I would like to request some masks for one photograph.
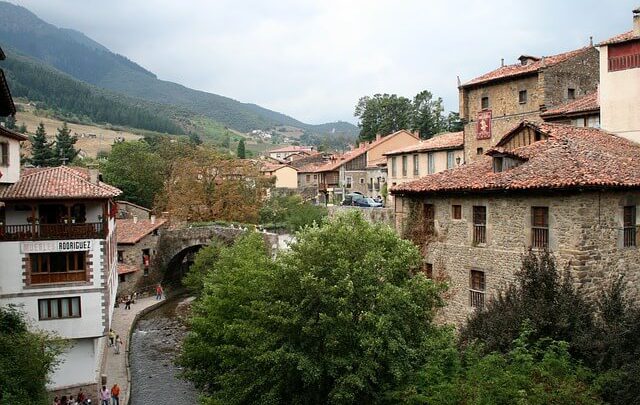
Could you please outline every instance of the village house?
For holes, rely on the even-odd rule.
[[[361,143],[358,147],[339,155],[333,156],[324,164],[312,163],[299,169],[299,187],[316,186],[321,202],[339,204],[347,193],[358,192],[368,196],[375,197],[381,194],[382,188],[386,183],[387,173],[385,152],[419,143],[418,135],[404,129],[385,136],[378,136],[374,141]]]
[[[450,286],[450,301],[444,312],[444,319],[460,325],[474,309],[483,307],[488,300],[514,280],[514,275],[520,266],[522,255],[529,249],[550,251],[557,260],[561,269],[568,268],[577,282],[583,286],[582,293],[592,294],[612,279],[624,275],[633,295],[640,298],[640,255],[637,245],[638,206],[640,202],[640,145],[599,129],[557,124],[524,121],[506,134],[495,146],[473,162],[451,170],[426,176],[418,180],[401,184],[393,188],[397,227],[404,235],[413,236],[423,248],[427,273],[447,280]]]
[[[289,161],[291,156],[309,155],[313,153],[313,147],[309,146],[300,146],[292,145],[271,150],[267,152],[267,156],[276,159],[280,161]]]
[[[541,118],[545,121],[550,122],[568,124],[580,127],[587,127],[600,128],[600,114],[599,95],[597,91],[549,110],[541,114]]]
[[[459,86],[459,112],[464,125],[465,162],[471,162],[482,157],[484,153],[498,141],[511,128],[523,120],[542,121],[540,115],[550,109],[588,94],[595,93],[598,85],[599,67],[599,57],[596,48],[591,45],[576,50],[546,57],[523,55],[519,57],[519,64],[504,65],[492,71],[475,78]]]
[[[290,165],[282,163],[277,163],[261,162],[260,172],[267,177],[275,177],[275,188],[281,188],[296,189],[298,186],[298,170]]]
[[[119,284],[118,295],[123,296],[139,292],[147,292],[154,288],[155,284],[150,282],[145,282],[145,278],[149,273],[150,266],[156,254],[158,240],[167,221],[163,218],[158,218],[151,214],[148,218],[135,216],[127,218],[120,218],[116,220],[117,228],[117,255]]]
[[[386,157],[386,165],[388,172],[388,183],[393,186],[417,179],[425,175],[439,172],[457,167],[464,163],[463,143],[464,139],[463,132],[458,132],[441,134],[407,147],[387,152],[383,155]],[[392,198],[389,203],[393,202]]]
[[[598,44],[600,55],[600,104],[601,124],[602,128],[636,142],[640,142],[640,110],[639,106],[640,94],[640,8],[633,10],[633,21],[632,30],[623,33]]]

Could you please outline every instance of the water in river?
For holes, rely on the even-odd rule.
[[[181,312],[190,300],[189,298],[177,299],[146,315],[138,323],[132,336],[130,357],[132,385],[130,405],[192,405],[197,404],[197,392],[192,384],[177,377],[181,370],[174,365],[174,361],[186,333],[186,328],[178,319],[175,311]]]

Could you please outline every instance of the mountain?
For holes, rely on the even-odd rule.
[[[318,133],[343,132],[354,134],[358,131],[357,127],[349,123],[342,122],[312,125],[301,122],[289,116],[249,103],[243,103],[227,97],[188,88],[176,83],[160,80],[151,72],[123,56],[110,51],[105,47],[77,31],[59,28],[47,23],[25,8],[5,2],[0,2],[0,44],[9,46],[28,56],[51,66],[73,77],[98,87],[121,93],[133,98],[146,100],[156,103],[174,105],[207,117],[239,131],[246,132],[255,129],[265,129],[278,125],[287,125]]]

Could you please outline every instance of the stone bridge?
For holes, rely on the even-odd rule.
[[[167,229],[163,231],[158,241],[156,249],[156,254],[153,262],[150,277],[152,282],[160,282],[165,280],[167,275],[167,269],[172,269],[180,267],[184,260],[196,252],[203,247],[209,245],[214,239],[228,245],[232,243],[241,235],[246,231],[243,229],[214,225],[209,226],[189,227],[188,226],[172,229]],[[265,243],[269,249],[273,252],[278,248],[278,235],[271,233],[262,233]]]

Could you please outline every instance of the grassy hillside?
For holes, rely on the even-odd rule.
[[[82,81],[138,99],[150,101],[154,103],[177,106],[197,115],[203,115],[228,127],[244,132],[254,129],[267,129],[279,125],[290,125],[309,131],[318,133],[336,131],[340,132],[357,133],[357,128],[351,124],[342,122],[319,125],[309,125],[283,114],[252,104],[242,103],[227,97],[187,88],[179,84],[160,80],[152,73],[124,57],[109,51],[105,47],[76,31],[58,28],[43,21],[25,8],[4,2],[0,2],[0,44],[10,46],[28,56],[36,59]]]

